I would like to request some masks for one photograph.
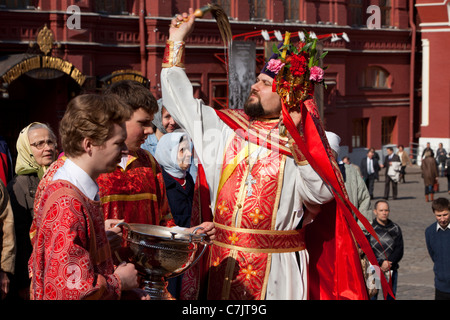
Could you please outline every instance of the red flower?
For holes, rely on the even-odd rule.
[[[290,68],[292,76],[301,76],[306,72],[307,68],[307,63],[306,58],[302,55],[295,55],[295,54],[291,56],[291,68]]]

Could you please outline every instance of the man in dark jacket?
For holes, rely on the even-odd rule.
[[[378,200],[375,204],[373,212],[374,212],[375,218],[372,225],[380,241],[380,243],[370,235],[368,236],[372,248],[379,264],[381,270],[388,280],[391,280],[393,294],[395,295],[396,291],[399,262],[403,256],[404,248],[402,234],[400,227],[389,219],[389,215],[390,211],[388,202],[384,200]],[[373,298],[376,299],[377,295]]]
[[[401,166],[401,161],[398,155],[394,154],[394,151],[392,147],[387,147],[387,155],[384,160],[384,164],[382,166],[385,170],[385,180],[384,199],[387,200],[389,196],[390,184],[392,183],[393,200],[397,199],[399,175]]]
[[[425,232],[426,243],[429,254],[434,264],[435,284],[435,300],[450,300],[450,224],[450,203],[448,199],[444,198],[438,198],[432,202],[432,209],[437,221],[430,225]]]
[[[369,150],[366,157],[362,159],[360,167],[361,171],[361,174],[365,182],[369,192],[371,200],[372,198],[373,200],[374,183],[375,179],[378,179],[378,172],[380,168],[378,161],[375,156],[375,152],[371,149],[372,150]]]

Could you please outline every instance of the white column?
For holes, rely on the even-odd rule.
[[[421,121],[421,126],[429,126],[429,84],[430,52],[430,44],[428,39],[422,39],[422,104],[421,117],[422,123]]]

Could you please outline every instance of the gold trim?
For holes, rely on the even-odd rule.
[[[175,54],[175,42],[170,40],[167,40],[166,45],[166,50],[162,64],[162,68],[168,68],[176,66],[176,67],[185,68],[184,61],[183,61],[185,46],[185,42],[183,41],[180,42],[180,45],[176,57]]]
[[[296,144],[294,139],[290,139],[288,142],[289,146],[289,148],[297,165],[300,166],[308,165],[310,163],[306,160],[300,159],[298,157],[299,153],[302,157],[304,157],[303,155]],[[297,153],[296,151],[297,149]]]
[[[268,278],[270,273],[271,267],[272,254],[270,253],[268,253],[267,258],[265,276],[263,282],[262,288],[261,289],[260,300],[264,300],[266,295],[268,283]]]
[[[283,137],[275,133],[271,134],[272,139],[266,141],[266,146],[263,146],[268,149],[267,144],[269,143],[286,152],[292,153],[288,147],[273,139],[274,138],[278,138],[278,141],[282,141],[285,143],[289,142],[287,137]],[[248,120],[244,118],[241,114],[232,112],[225,113],[242,128],[248,128]],[[251,135],[258,137],[259,140],[263,140],[266,138],[270,131],[269,129],[261,128],[257,128],[258,132],[256,134],[253,128]],[[257,121],[271,123],[275,123],[279,122],[279,119],[274,120],[270,119],[261,119],[259,118],[255,120]]]
[[[110,195],[102,197],[100,200],[102,204],[114,201],[133,201],[148,200],[157,201],[157,197],[156,194],[148,193],[140,193],[142,194],[128,195],[124,195],[118,194],[114,195]]]
[[[253,234],[274,235],[284,235],[282,236],[291,235],[297,235],[299,232],[296,230],[269,230],[253,229],[249,229],[236,227],[228,226],[215,222],[215,227],[218,228],[233,232],[246,233]]]
[[[223,186],[228,180],[228,179],[232,174],[237,167],[241,162],[242,161],[248,157],[248,148],[244,147],[243,147],[241,151],[232,159],[230,163],[226,165],[226,166],[222,171],[222,173],[219,184],[217,194],[218,196]]]
[[[80,72],[73,64],[57,57],[49,56],[36,56],[24,60],[18,63],[9,69],[1,78],[2,81],[8,84],[10,84],[22,75],[30,71],[43,68],[44,69],[52,69],[60,71],[66,74],[72,78],[79,86],[83,85],[87,77]]]
[[[248,163],[244,163],[245,171],[243,177],[246,177],[245,178],[241,180],[241,184],[238,196],[236,198],[236,204],[235,208],[236,208],[233,213],[232,220],[230,221],[235,221],[236,226],[240,226],[241,226],[242,222],[242,218],[244,211],[244,206],[247,199],[247,192],[248,186],[246,182],[249,175],[250,173],[251,175],[250,169],[251,169],[249,164]],[[247,144],[244,148],[248,151],[248,147]],[[236,230],[242,228],[236,227],[236,228]],[[248,154],[247,157],[248,159]]]
[[[294,252],[301,251],[306,249],[307,248],[303,245],[297,247],[289,248],[267,248],[261,249],[255,248],[239,247],[241,246],[232,245],[220,242],[221,241],[214,240],[213,244],[218,246],[224,248],[236,251],[241,251],[247,253],[281,253]]]
[[[275,229],[276,223],[277,214],[278,212],[281,195],[283,183],[284,175],[285,164],[286,160],[286,156],[282,154],[282,158],[280,160],[280,167],[278,173],[278,178],[276,196],[274,205],[273,209],[272,218],[271,229]]]

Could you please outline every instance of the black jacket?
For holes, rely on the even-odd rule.
[[[186,176],[186,188],[183,188],[179,182],[177,181],[162,168],[163,177],[167,193],[167,196],[172,215],[177,226],[184,227],[190,227],[190,223],[192,210],[192,206],[194,193],[194,189],[195,185],[192,177],[187,171]]]
[[[368,175],[367,164],[367,157],[364,157],[361,162],[360,168],[362,176],[363,176],[364,180],[367,180]],[[377,159],[375,159],[375,157],[372,158],[373,162],[374,171],[374,176],[377,180],[379,178],[378,173],[380,169],[380,167]]]
[[[397,154],[393,154],[392,158],[393,159],[389,160],[389,156],[386,156],[384,160],[385,173],[386,177],[388,174],[388,169],[390,165],[390,162],[401,162],[400,158]]]

